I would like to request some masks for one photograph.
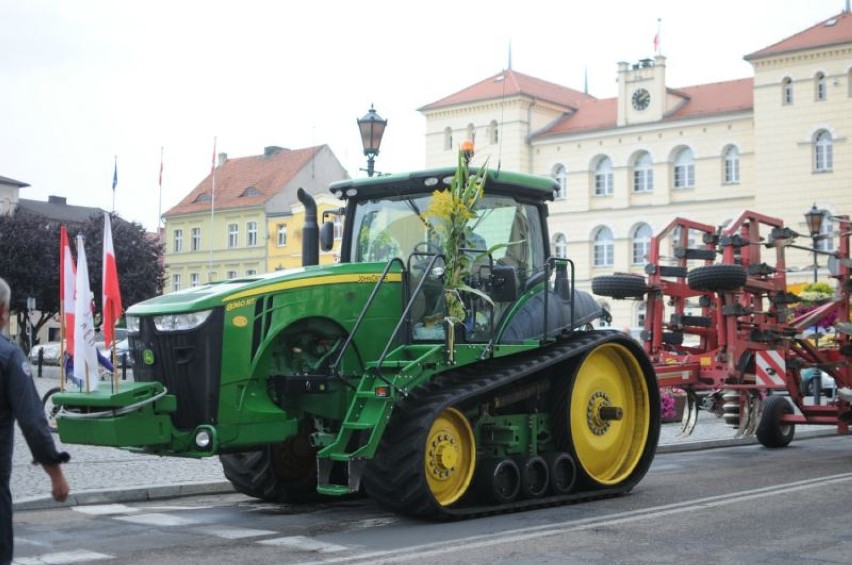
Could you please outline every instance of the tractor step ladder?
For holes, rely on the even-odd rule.
[[[394,382],[397,373],[403,371],[417,361],[385,361],[380,367],[375,363],[368,364],[334,442],[323,448],[318,454],[318,484],[317,491],[322,494],[335,495],[357,492],[363,470],[368,458],[372,456],[385,429],[396,398]],[[362,438],[353,438],[357,434],[363,434]],[[339,471],[342,463],[344,468],[343,472]],[[339,472],[333,473],[336,467]]]

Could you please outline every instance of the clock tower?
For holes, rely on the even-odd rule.
[[[679,97],[668,92],[665,83],[665,56],[659,55],[652,59],[643,59],[633,64],[622,62],[618,64],[618,112],[617,125],[620,127],[659,121],[668,111],[676,106]]]

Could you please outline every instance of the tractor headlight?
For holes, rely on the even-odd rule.
[[[207,449],[210,445],[212,441],[212,438],[209,431],[205,429],[202,429],[197,432],[195,436],[195,442],[198,448],[203,449]]]
[[[126,323],[126,328],[129,333],[139,333],[140,329],[140,317],[127,315],[125,319]]]
[[[181,331],[194,329],[205,322],[212,312],[211,310],[202,311],[178,314],[171,314],[152,317],[157,330],[166,332],[173,331]]]

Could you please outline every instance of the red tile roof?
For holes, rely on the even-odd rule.
[[[753,110],[753,79],[745,78],[729,81],[705,84],[674,89],[668,89],[669,93],[678,95],[684,98],[684,103],[663,118],[662,122],[709,115]],[[542,131],[535,134],[535,138],[613,128],[617,126],[617,97],[598,100],[587,101],[574,112]]]
[[[324,145],[300,149],[281,149],[270,154],[228,159],[221,165],[215,169],[215,210],[241,208],[261,205],[278,193],[290,182],[297,173],[307,165]],[[210,197],[213,181],[212,173],[176,205],[167,211],[164,216],[170,216],[211,210],[211,199],[198,201],[199,196]],[[257,192],[251,195],[241,196],[249,187],[254,187]]]
[[[459,104],[468,104],[473,102],[522,95],[555,103],[570,108],[575,108],[586,101],[595,99],[594,97],[576,90],[523,74],[513,70],[505,70],[480,82],[439,100],[421,107],[418,111],[429,111]]]
[[[807,29],[765,48],[745,56],[748,61],[786,53],[852,42],[852,13],[842,12]]]

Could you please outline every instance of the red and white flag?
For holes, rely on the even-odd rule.
[[[654,47],[654,51],[655,55],[660,55],[660,39],[661,29],[660,31],[661,24],[661,20],[662,19],[658,18],[657,23],[657,31],[653,41]]]
[[[106,347],[110,347],[113,342],[115,323],[121,318],[123,311],[115,254],[113,244],[110,218],[109,214],[104,212],[105,219],[103,243],[102,297],[103,313],[103,329]]]
[[[96,333],[91,305],[92,301],[92,293],[90,287],[88,269],[83,236],[77,235],[77,260],[74,331],[74,374],[76,378],[82,380],[84,391],[91,392],[97,389],[99,381],[98,363],[96,345]]]
[[[60,304],[62,324],[64,329],[63,334],[65,338],[65,349],[69,355],[73,355],[74,333],[74,322],[75,312],[74,299],[76,270],[68,239],[66,228],[63,224],[60,228]]]

